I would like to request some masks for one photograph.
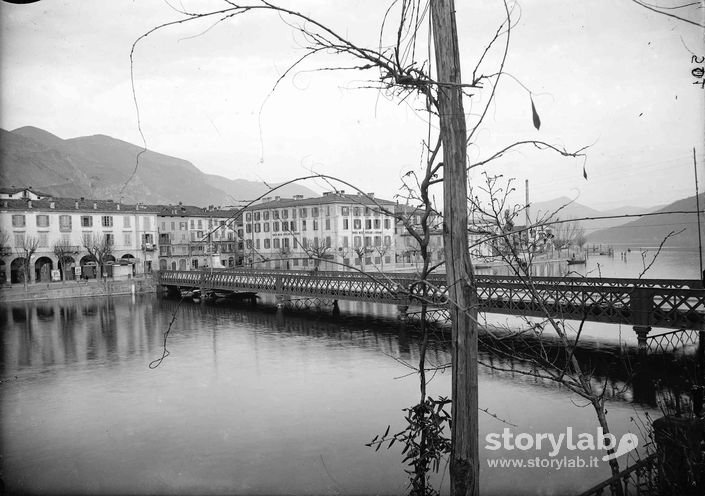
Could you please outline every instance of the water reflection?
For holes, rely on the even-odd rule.
[[[399,451],[373,451],[363,446],[390,423],[394,429],[400,428],[401,410],[417,400],[416,378],[397,379],[410,372],[401,362],[416,363],[419,355],[419,338],[397,320],[393,308],[362,303],[341,306],[341,313],[280,311],[270,306],[207,306],[146,296],[0,305],[2,329],[2,450],[5,485],[14,490],[38,493],[94,494],[98,493],[181,494],[203,493],[270,494],[294,493],[401,494],[406,490]],[[494,358],[482,348],[482,359],[501,364],[508,372],[481,369],[480,397],[482,406],[530,432],[559,432],[569,425],[577,429],[594,429],[595,421],[590,411],[573,406],[570,394],[551,383],[512,372],[527,365],[518,360]],[[615,433],[626,432],[639,401],[653,406],[653,376],[642,377],[645,387],[630,388],[639,359],[635,350],[593,341],[578,351],[580,360],[595,371],[595,380],[610,385],[610,419]],[[483,494],[502,494],[520,487],[533,495],[549,481],[553,492],[576,492],[605,477],[607,469],[526,473],[483,469]],[[439,333],[430,340],[429,363],[439,365],[450,363],[447,336]],[[177,313],[167,346],[170,354],[159,368],[150,371],[148,363],[162,354],[162,334]],[[449,394],[450,374],[439,372],[429,386],[431,394]],[[481,435],[505,427],[490,417],[481,417]],[[664,359],[657,371],[677,366]],[[369,314],[355,316],[359,305]]]

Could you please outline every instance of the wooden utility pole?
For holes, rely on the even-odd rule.
[[[431,11],[438,89],[438,106],[443,153],[444,221],[443,227],[447,282],[451,304],[449,309],[452,323],[452,448],[450,464],[451,496],[479,495],[478,414],[477,338],[477,302],[473,270],[469,256],[468,239],[466,148],[467,131],[462,98],[461,76],[454,0],[431,0]]]

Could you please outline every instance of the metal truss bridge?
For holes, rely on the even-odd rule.
[[[526,279],[516,276],[475,275],[481,312],[534,316],[544,316],[547,312],[559,318],[603,322],[633,326],[640,339],[645,339],[651,327],[674,329],[705,330],[705,290],[700,280],[546,277]],[[448,305],[448,285],[443,274],[431,276],[425,286],[414,275],[394,273],[327,272],[235,269],[160,271],[157,276],[157,283],[167,288],[236,293],[267,293],[288,297],[318,298],[332,300],[353,300],[392,304],[404,309],[423,298],[436,308]]]

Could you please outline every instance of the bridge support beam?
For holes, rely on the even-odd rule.
[[[647,338],[649,333],[652,330],[651,326],[635,325],[633,328],[637,335],[638,347],[641,352],[646,353],[648,348]]]

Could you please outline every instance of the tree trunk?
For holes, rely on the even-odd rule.
[[[452,448],[450,466],[451,495],[479,495],[477,355],[477,304],[473,271],[469,256],[468,245],[466,147],[467,133],[462,99],[460,67],[454,4],[453,0],[431,0],[431,9],[438,87],[438,105],[441,137],[443,146],[444,218],[443,231],[447,281],[451,304],[449,309],[452,323]]]

